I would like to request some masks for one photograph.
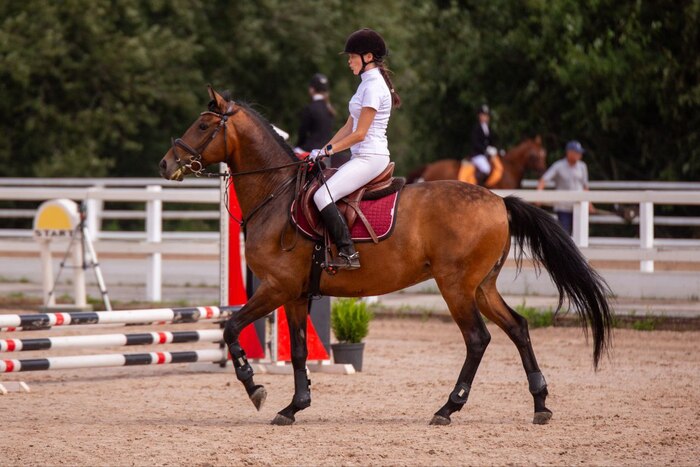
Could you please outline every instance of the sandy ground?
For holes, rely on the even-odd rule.
[[[292,427],[273,427],[268,424],[276,412],[288,403],[293,392],[292,376],[259,375],[256,382],[266,384],[270,397],[260,413],[256,412],[233,374],[200,374],[189,372],[184,365],[14,374],[32,385],[33,393],[1,396],[0,465],[247,465],[256,464],[433,465],[536,464],[575,465],[696,465],[700,456],[700,332],[663,332],[617,331],[614,357],[593,373],[589,348],[579,330],[568,328],[534,329],[531,337],[550,390],[548,405],[555,414],[549,426],[532,426],[532,402],[517,351],[503,333],[491,325],[492,340],[477,375],[468,404],[447,428],[426,425],[433,413],[444,403],[464,359],[464,347],[457,326],[445,322],[395,319],[374,321],[367,344],[364,373],[348,376],[312,374],[313,403]],[[185,344],[190,348],[206,348],[207,344]],[[132,347],[122,351],[140,351],[145,348]]]

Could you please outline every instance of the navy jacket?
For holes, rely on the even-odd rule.
[[[328,109],[325,100],[315,100],[308,104],[301,112],[297,146],[307,151],[315,149],[319,149],[330,140],[333,134],[334,118]]]
[[[471,151],[469,157],[472,157],[481,154],[485,155],[487,146],[496,146],[496,136],[491,126],[489,124],[489,136],[485,135],[483,130],[479,122],[477,122],[472,129],[471,138]]]

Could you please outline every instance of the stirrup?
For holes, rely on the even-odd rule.
[[[330,266],[336,269],[341,270],[354,270],[360,268],[359,252],[355,252],[349,255],[340,251],[336,257],[330,261]]]

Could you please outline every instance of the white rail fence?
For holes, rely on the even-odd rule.
[[[214,230],[206,232],[185,232],[163,231],[163,221],[172,219],[193,220],[218,220],[221,216],[221,193],[219,180],[192,180],[180,183],[150,179],[0,179],[0,201],[20,201],[41,202],[48,199],[65,198],[86,202],[87,213],[86,222],[93,238],[98,255],[109,253],[146,255],[150,258],[146,279],[149,298],[160,297],[161,259],[163,254],[219,256],[219,232]],[[574,192],[521,190],[501,190],[496,192],[502,196],[512,194],[531,202],[547,204],[564,201],[574,202],[574,240],[589,259],[617,261],[639,261],[641,272],[654,272],[654,261],[700,262],[700,239],[672,239],[654,238],[654,225],[679,226],[700,226],[700,217],[662,217],[654,215],[654,207],[661,205],[700,205],[700,183],[653,184],[654,190],[630,190],[610,189],[619,185],[645,187],[645,182],[600,182],[591,184],[592,192]],[[624,223],[622,219],[612,216],[589,216],[589,203],[606,204],[620,203],[639,206],[638,237],[589,237],[590,223]],[[2,219],[24,219],[34,217],[34,209],[0,209],[0,252],[15,252],[38,253],[36,242],[28,241],[32,234],[31,229],[14,229],[4,228]],[[144,219],[144,231],[106,231],[102,229],[102,221],[112,219]],[[111,210],[104,207],[104,202],[145,203],[145,210]],[[164,204],[211,205],[212,210],[164,210]]]

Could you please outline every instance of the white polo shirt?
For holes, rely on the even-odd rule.
[[[377,111],[374,119],[367,132],[365,140],[350,147],[352,154],[368,154],[389,155],[388,144],[386,133],[392,106],[392,98],[391,93],[378,67],[362,72],[361,77],[362,81],[349,103],[349,111],[353,121],[353,131],[356,130],[362,107],[371,107]]]

